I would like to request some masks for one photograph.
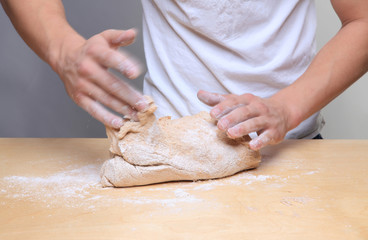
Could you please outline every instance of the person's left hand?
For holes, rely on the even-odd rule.
[[[214,106],[210,113],[211,117],[218,120],[217,126],[220,130],[225,131],[230,138],[238,138],[253,132],[257,132],[258,136],[249,143],[251,149],[258,150],[270,144],[275,144],[281,142],[284,138],[287,132],[292,129],[289,111],[285,104],[278,102],[271,98],[261,98],[251,94],[236,95],[232,94],[223,95],[215,93],[206,92],[201,90],[197,95],[202,102],[210,106]]]

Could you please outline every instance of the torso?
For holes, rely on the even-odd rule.
[[[175,117],[195,114],[203,110],[209,111],[209,107],[203,104],[197,99],[196,95],[199,89],[225,94],[230,93],[237,94],[250,93],[262,97],[268,97],[295,81],[308,67],[315,54],[315,32],[316,24],[314,4],[313,0],[295,0],[285,1],[263,0],[233,0],[229,1],[211,0],[206,1],[196,0],[173,0],[169,1],[155,0],[142,1],[144,12],[144,34],[145,48],[148,72],[145,78],[144,89],[145,94],[151,95],[158,106],[157,116],[169,115]],[[317,134],[323,124],[323,119],[317,113],[303,123],[297,128],[288,133],[287,138],[310,138]]]

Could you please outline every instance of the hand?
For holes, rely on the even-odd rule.
[[[217,126],[220,130],[225,131],[230,138],[238,138],[253,132],[257,132],[258,136],[249,143],[251,149],[258,150],[269,144],[275,144],[281,142],[287,133],[291,128],[291,124],[289,124],[289,117],[290,115],[284,105],[271,98],[266,99],[260,98],[251,94],[236,95],[232,94],[223,95],[204,91],[198,91],[198,98],[207,105],[215,107],[210,112],[211,117],[218,120]]]
[[[131,118],[136,119],[136,115],[137,111],[142,111],[148,106],[145,100],[141,94],[126,83],[109,72],[107,68],[112,68],[117,70],[130,79],[136,78],[141,72],[140,65],[132,58],[125,53],[117,50],[119,47],[129,45],[134,42],[136,34],[134,30],[107,30],[94,36],[87,40],[81,39],[70,41],[66,41],[62,47],[58,56],[55,69],[64,83],[66,90],[69,95],[77,104],[102,123],[113,128],[120,128],[123,124],[123,118],[107,110],[106,106],[116,112]]]

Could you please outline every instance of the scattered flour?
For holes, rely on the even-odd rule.
[[[228,180],[227,181],[232,184],[241,185],[249,185],[258,182],[263,182],[269,179],[280,179],[280,177],[275,175],[254,175],[250,173],[242,173],[235,176],[234,176]]]
[[[118,203],[129,204],[155,204],[167,207],[174,207],[180,203],[186,203],[190,204],[204,201],[191,193],[196,192],[209,191],[219,186],[223,186],[227,184],[240,185],[249,185],[257,183],[272,184],[283,183],[287,182],[290,178],[299,177],[299,175],[284,177],[273,175],[255,175],[248,172],[244,172],[220,181],[216,180],[201,181],[182,184],[180,189],[169,185],[164,187],[146,187],[132,191],[128,194],[124,189],[118,189],[115,194],[111,194],[110,188],[102,188],[99,175],[100,169],[100,164],[92,164],[85,166],[67,170],[43,177],[25,176],[9,176],[0,178],[0,196],[10,199],[19,200],[24,200],[36,203],[41,203],[47,208],[56,207],[61,205],[72,208],[83,208],[92,210],[98,207],[102,207],[109,203],[114,204]],[[294,197],[281,199],[282,204],[290,206],[294,204],[306,204],[311,199]],[[153,193],[152,197],[142,196],[142,193],[149,191]],[[307,172],[300,175],[310,175],[320,172],[318,170]],[[3,205],[6,203],[2,202],[0,204]],[[268,181],[272,179],[272,182]]]
[[[285,205],[288,206],[292,206],[297,204],[301,204],[303,205],[313,200],[312,198],[306,197],[286,197],[282,198],[280,202]]]
[[[173,207],[179,203],[193,203],[202,201],[184,190],[175,188],[149,188],[148,191],[154,190],[158,192],[153,198],[142,197],[138,197],[142,191],[138,190],[129,195],[125,194],[124,189],[117,189],[122,194],[105,194],[111,188],[102,188],[99,175],[100,169],[100,165],[88,165],[79,168],[56,173],[45,177],[19,176],[8,176],[0,179],[0,196],[10,199],[19,200],[25,200],[36,203],[42,203],[46,208],[57,207],[61,205],[72,208],[81,208],[91,209],[108,204],[124,203],[129,204],[156,204],[164,206]]]
[[[175,196],[178,198],[186,198],[190,196],[191,195],[182,189],[178,189],[174,191]]]
[[[249,185],[258,182],[263,182],[269,179],[282,179],[278,176],[274,175],[255,175],[247,172],[243,172],[233,176],[226,178],[221,181],[213,180],[208,180],[202,183],[198,184],[198,183],[194,183],[198,185],[193,188],[193,190],[197,190],[208,191],[213,189],[218,186],[222,186],[229,183],[229,184],[238,185]]]
[[[34,202],[41,202],[47,204],[49,207],[54,206],[57,201],[61,198],[65,199],[64,204],[70,207],[79,207],[86,201],[96,200],[99,196],[94,196],[91,198],[90,190],[95,189],[99,187],[99,166],[95,165],[88,165],[83,167],[62,172],[57,173],[49,176],[43,177],[21,176],[8,176],[1,179],[0,180],[1,195],[5,195],[6,198],[19,199],[25,199]]]
[[[125,203],[138,204],[140,205],[145,204],[157,204],[166,207],[175,207],[177,203],[192,203],[201,202],[204,200],[200,199],[199,199],[182,189],[177,189],[173,191],[174,196],[171,198],[163,198],[154,199],[156,198],[138,197],[133,197],[121,198],[118,200]],[[148,191],[157,190],[165,191],[167,194],[167,190],[171,188],[158,188],[156,189],[148,189]]]
[[[223,183],[216,180],[209,180],[207,181],[205,182],[207,183],[202,182],[200,183],[198,182],[194,184],[198,185],[194,187],[193,190],[209,191],[210,190],[214,189],[215,187],[224,185]]]
[[[120,201],[125,203],[138,204],[142,205],[143,204],[156,204],[160,205],[164,207],[174,207],[179,203],[194,203],[201,202],[204,200],[196,198],[192,195],[188,194],[188,196],[184,197],[179,197],[159,199],[156,199],[144,197],[126,198],[121,198]]]
[[[303,174],[305,175],[312,175],[320,172],[318,171],[320,170],[316,170],[314,171],[310,171]]]

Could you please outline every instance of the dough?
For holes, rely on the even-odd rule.
[[[213,179],[232,175],[243,170],[257,167],[260,161],[260,156],[259,152],[251,150],[248,145],[249,137],[234,140],[227,137],[225,133],[218,130],[216,123],[206,111],[195,115],[173,120],[168,117],[164,117],[157,120],[153,113],[157,109],[151,98],[147,97],[150,101],[150,108],[145,113],[138,113],[139,122],[126,121],[119,131],[107,127],[107,134],[111,144],[110,148],[113,158],[104,163],[101,170],[102,186],[124,187],[172,181]]]

